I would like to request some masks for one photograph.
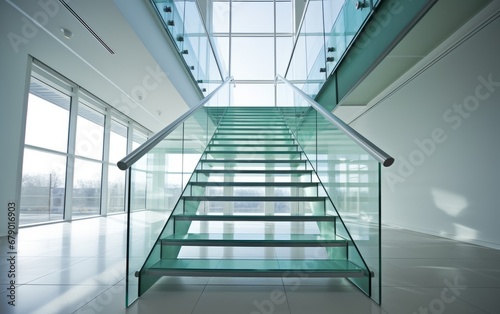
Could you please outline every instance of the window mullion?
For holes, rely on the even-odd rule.
[[[73,86],[73,91],[70,104],[70,117],[68,135],[67,161],[66,170],[66,183],[65,194],[64,217],[64,221],[72,221],[73,197],[74,173],[75,167],[75,156],[76,138],[76,134],[78,111],[78,105],[80,92],[78,86]]]
[[[108,212],[109,198],[109,191],[108,187],[109,175],[108,175],[110,164],[109,160],[110,150],[110,145],[111,119],[111,112],[108,110],[106,110],[105,120],[104,127],[104,135],[103,164],[102,170],[101,189],[101,215],[106,216]]]

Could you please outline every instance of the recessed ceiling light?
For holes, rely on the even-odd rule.
[[[69,30],[65,28],[61,28],[61,30],[63,34],[66,39],[70,39],[73,35],[73,33]]]

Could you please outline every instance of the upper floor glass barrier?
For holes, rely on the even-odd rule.
[[[212,41],[207,32],[196,1],[194,0],[151,0],[153,5],[176,46],[186,65],[200,89],[205,96],[214,90],[227,76],[226,71],[222,68],[213,46]]]
[[[373,11],[373,8],[379,4],[380,0],[309,0],[305,10],[290,62],[285,77],[314,99],[330,74],[332,73],[359,31]]]

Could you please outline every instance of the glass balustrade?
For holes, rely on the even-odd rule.
[[[127,287],[126,296],[127,307],[138,298],[139,280],[136,274],[143,266],[149,255],[152,261],[157,252],[152,249],[173,210],[177,205],[185,187],[215,130],[225,108],[230,102],[232,85],[226,84],[213,95],[208,102],[194,111],[192,115],[181,123],[169,134],[140,159],[129,168],[128,201],[127,267],[126,282]]]
[[[327,78],[334,70],[367,19],[373,13],[373,7],[377,5],[379,1],[371,0],[345,0],[341,1],[335,0],[310,0],[305,10],[295,44],[292,56],[286,73],[285,78],[291,81],[313,99],[317,95]]]
[[[337,234],[346,238],[352,238],[353,242],[349,244],[348,260],[357,265],[367,265],[374,276],[368,279],[363,277],[349,279],[374,300],[380,304],[380,283],[381,269],[380,258],[381,250],[380,199],[380,163],[351,138],[311,106],[304,96],[287,84],[277,84],[279,107],[283,114],[288,125],[293,132],[295,138],[311,164],[330,199],[332,206],[329,210],[333,213],[338,214],[342,223],[337,224]]]
[[[206,30],[205,24],[200,13],[196,0],[152,0],[153,5],[176,46],[179,53],[182,57],[195,82],[197,82],[200,89],[204,95],[207,95],[220,85],[224,79],[228,76],[225,70],[221,68],[222,64],[217,56],[216,51],[213,46],[213,42]]]

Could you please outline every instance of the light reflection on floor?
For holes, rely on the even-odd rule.
[[[382,237],[383,246],[382,277],[382,307],[378,306],[344,279],[294,278],[164,278],[129,308],[125,310],[125,215],[116,215],[106,218],[95,218],[67,223],[59,223],[21,229],[18,238],[18,251],[16,262],[16,307],[8,306],[9,282],[7,276],[9,268],[7,238],[0,238],[0,313],[170,313],[177,314],[290,313],[294,314],[349,313],[357,314],[370,313],[419,313],[423,311],[445,313],[498,313],[500,303],[500,251],[395,228],[384,227]]]

